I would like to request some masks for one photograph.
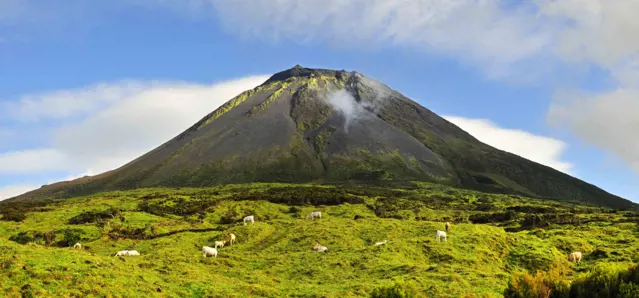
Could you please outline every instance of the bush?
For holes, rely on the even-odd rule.
[[[54,231],[50,231],[45,233],[44,234],[45,245],[50,246],[55,240],[56,236],[56,232]]]
[[[469,216],[469,219],[472,223],[477,224],[495,223],[504,222],[510,221],[516,219],[518,216],[517,212],[510,210],[504,212],[484,213],[479,213]]]
[[[80,225],[78,224],[93,223],[100,222],[106,219],[110,219],[120,215],[120,208],[112,207],[107,210],[101,211],[88,211],[81,213],[74,217],[69,220],[69,223],[71,224]]]
[[[405,298],[418,297],[418,293],[414,284],[412,283],[396,282],[394,285],[386,287],[375,288],[371,294],[371,298]]]
[[[295,206],[291,206],[288,211],[288,213],[289,213],[293,214],[298,213],[302,211],[301,209]]]
[[[521,227],[527,229],[548,227],[549,223],[546,217],[542,214],[533,214],[531,215],[527,215],[521,223]]]
[[[626,283],[622,282],[620,286],[619,291],[618,297],[623,298],[639,298],[639,284],[631,283]]]
[[[639,268],[636,264],[625,270],[619,270],[602,267],[598,267],[585,277],[575,280],[570,286],[565,279],[565,271],[554,265],[552,269],[548,272],[539,271],[534,276],[527,273],[517,273],[509,283],[508,287],[504,292],[504,297],[511,298],[535,298],[539,297],[550,298],[565,298],[569,297],[580,298],[611,298],[615,297],[626,298],[639,298]]]
[[[163,216],[167,214],[171,214],[181,216],[189,216],[202,213],[206,213],[207,209],[217,204],[220,201],[206,198],[188,200],[183,198],[178,197],[176,198],[169,198],[158,201],[152,201],[146,200],[138,204],[138,210],[148,213],[160,216]]]
[[[9,238],[10,241],[12,241],[16,242],[20,244],[26,244],[30,242],[34,242],[35,241],[34,237],[33,237],[26,232],[20,232],[16,235],[14,235]]]
[[[231,224],[236,222],[239,220],[238,213],[233,210],[230,210],[225,213],[225,214],[221,216],[219,223],[222,224]]]
[[[410,220],[415,218],[415,213],[409,210],[402,210],[398,212],[397,213],[393,218],[405,220]]]
[[[322,205],[337,205],[345,203],[358,204],[364,203],[364,200],[346,190],[339,188],[309,187],[275,187],[262,192],[239,194],[234,195],[234,200],[264,200],[274,203],[298,206],[309,205],[317,206]]]
[[[9,221],[20,222],[27,218],[26,217],[25,213],[21,210],[10,210],[12,211],[7,211],[1,216],[0,220],[5,221]]]
[[[107,233],[110,239],[114,240],[123,239],[148,239],[151,235],[146,231],[151,229],[150,224],[143,228],[136,228],[124,226],[118,223],[116,223],[111,225],[111,229]]]
[[[366,206],[373,211],[380,218],[412,219],[416,218],[414,213],[427,206],[423,202],[418,199],[410,200],[412,199],[394,198],[378,198],[373,205]]]
[[[509,298],[568,298],[570,286],[564,277],[565,272],[555,266],[550,272],[538,271],[536,275],[532,275],[527,272],[521,273],[517,273],[509,283],[508,286],[504,292],[504,297]]]
[[[63,231],[63,240],[59,242],[58,241],[58,246],[62,247],[71,246],[80,241],[82,237],[82,236],[85,232],[83,230],[77,229],[67,229]]]
[[[601,267],[597,268],[587,276],[573,282],[570,292],[571,297],[599,297],[603,298],[610,297],[639,297],[639,268],[634,265],[626,270],[617,270]]]

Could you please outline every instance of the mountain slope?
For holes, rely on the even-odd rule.
[[[108,190],[158,186],[178,187],[187,186],[195,187],[229,183],[262,182],[338,182],[428,181],[491,192],[513,193],[622,208],[636,208],[633,203],[558,171],[484,144],[456,126],[390,88],[355,72],[301,68],[297,66],[274,75],[262,85],[237,96],[173,139],[119,169],[94,177],[46,187],[16,198],[66,197]]]

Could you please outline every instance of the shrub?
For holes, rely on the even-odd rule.
[[[50,246],[55,240],[56,236],[56,232],[54,231],[50,231],[45,233],[44,234],[45,245]]]
[[[639,298],[639,267],[633,265],[629,269],[623,270],[614,269],[603,267],[598,267],[586,276],[576,280],[569,285],[565,278],[565,270],[553,264],[553,268],[548,272],[539,271],[534,276],[527,273],[517,273],[509,283],[508,287],[504,292],[504,297],[511,298],[535,298],[539,297],[550,298],[565,298],[569,297],[582,298],[611,298],[615,297],[628,298]]]
[[[293,214],[301,212],[301,209],[295,206],[291,206],[288,211],[288,213],[292,213]]]
[[[111,229],[107,233],[110,239],[115,240],[123,238],[126,239],[147,239],[151,236],[147,234],[147,230],[151,228],[148,226],[143,228],[139,228],[127,227],[122,225],[118,223],[111,225]]]
[[[5,221],[9,221],[20,222],[27,218],[26,217],[25,213],[21,210],[10,210],[12,211],[7,211],[1,216],[0,220]]]
[[[65,230],[64,231],[64,238],[63,238],[60,246],[69,246],[73,245],[78,242],[82,239],[82,234],[84,234],[84,230],[74,229],[67,229]]]
[[[383,218],[391,218],[402,219],[415,218],[415,212],[419,212],[420,209],[426,207],[423,201],[421,201],[418,199],[410,200],[412,199],[394,198],[384,198],[386,197],[377,199],[374,205],[368,205],[367,207],[373,211],[378,217]]]
[[[339,188],[309,187],[275,187],[262,192],[239,194],[234,195],[235,200],[264,200],[274,203],[298,206],[309,205],[317,206],[322,205],[337,205],[345,203],[358,204],[364,203],[364,200],[343,189]]]
[[[521,227],[524,228],[528,229],[535,228],[541,228],[545,227],[549,225],[549,223],[546,217],[542,214],[528,214],[530,215],[526,215],[524,219],[521,223]]]
[[[565,270],[556,265],[553,265],[549,272],[539,271],[534,275],[529,274],[528,272],[520,273],[516,273],[504,292],[504,297],[509,298],[568,298],[570,287],[568,283],[565,279]]]
[[[221,216],[219,223],[222,224],[230,224],[234,223],[239,220],[238,217],[238,213],[233,210],[230,210],[225,213],[225,214]]]
[[[588,276],[574,281],[571,287],[570,293],[572,297],[599,297],[603,298],[610,297],[639,297],[639,269],[636,264],[626,270],[617,270],[603,267],[599,267],[592,271]]]
[[[88,223],[94,223],[104,221],[102,220],[113,218],[120,215],[120,209],[116,207],[112,207],[107,210],[101,211],[89,211],[83,212],[72,218],[69,221],[70,224],[74,224],[76,225]]]
[[[516,219],[518,215],[516,211],[508,210],[504,212],[484,213],[479,213],[469,216],[469,220],[473,223],[478,224],[493,223],[504,222]]]
[[[208,208],[217,204],[218,200],[203,198],[192,199],[188,200],[183,198],[178,197],[176,198],[169,198],[158,201],[152,201],[146,200],[138,204],[138,210],[155,215],[162,216],[169,214],[184,216],[194,215],[200,213],[205,213]]]
[[[400,281],[391,286],[377,288],[373,290],[371,294],[371,298],[404,298],[419,297],[415,286],[413,283],[405,283]]]
[[[476,204],[475,210],[480,211],[489,212],[487,211],[492,211],[497,208],[494,204],[490,203],[481,203],[477,205]]]
[[[631,283],[626,283],[622,282],[619,288],[619,292],[618,297],[623,298],[639,298],[639,284]]]
[[[505,209],[510,210],[517,212],[526,213],[536,214],[543,213],[549,213],[554,211],[554,209],[552,208],[535,206],[525,205],[518,205],[516,206],[512,206]]]
[[[34,242],[35,239],[26,232],[20,232],[16,235],[14,235],[9,238],[10,241],[13,241],[22,244],[26,244],[30,242]]]
[[[402,210],[398,212],[397,213],[397,214],[393,216],[393,218],[406,220],[410,220],[415,218],[415,213],[409,210]]]

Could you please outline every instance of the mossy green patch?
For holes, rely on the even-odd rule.
[[[298,81],[297,78],[291,78],[285,81],[278,81],[270,84],[270,88],[275,89],[264,101],[257,105],[251,108],[247,114],[250,116],[255,114],[266,109],[270,104],[276,100],[281,97],[285,90],[286,90]],[[292,87],[291,92],[295,90]]]

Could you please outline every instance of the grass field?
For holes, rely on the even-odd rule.
[[[638,212],[612,210],[516,196],[488,194],[421,183],[410,190],[371,187],[269,184],[228,185],[223,187],[200,189],[141,189],[132,191],[103,193],[86,197],[32,204],[20,203],[0,205],[3,216],[0,227],[0,291],[3,297],[88,297],[246,297],[250,295],[269,297],[350,297],[369,296],[374,289],[403,281],[411,284],[425,297],[501,297],[513,274],[525,270],[532,272],[558,266],[567,269],[568,282],[601,266],[626,268],[639,260]],[[225,238],[229,232],[237,235],[237,245],[220,248],[218,258],[203,258],[200,247]],[[435,230],[443,230],[445,220],[453,223],[446,242],[437,243]],[[116,251],[135,248],[142,254],[138,257],[114,257]],[[584,252],[581,264],[568,263],[567,254],[576,250]],[[7,221],[16,210],[27,214],[23,221]],[[256,224],[243,225],[241,219],[250,213],[256,216]],[[317,242],[329,248],[328,253],[317,253],[311,249]],[[323,211],[320,220],[307,219],[305,215],[316,210]],[[82,251],[67,246],[78,239],[86,247]],[[374,248],[373,243],[387,239],[387,244]]]

